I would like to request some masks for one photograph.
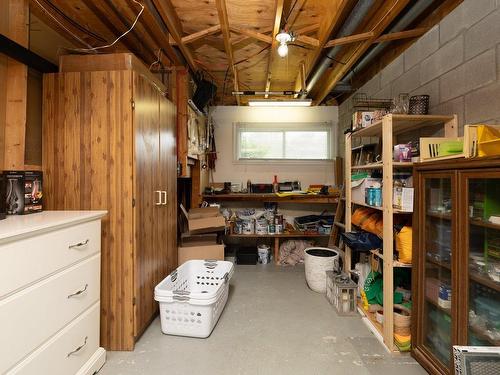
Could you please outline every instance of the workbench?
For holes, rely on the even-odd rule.
[[[262,202],[300,204],[338,204],[340,193],[326,195],[302,194],[279,196],[274,193],[261,194],[255,193],[231,193],[229,194],[223,194],[203,195],[203,200],[209,202]],[[274,238],[274,258],[277,264],[279,261],[279,253],[280,239],[285,238],[328,238],[330,234],[323,234],[296,231],[278,234],[229,234],[224,236],[227,238]]]

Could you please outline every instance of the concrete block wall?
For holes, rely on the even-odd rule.
[[[500,123],[500,0],[464,0],[461,4],[409,48],[357,91],[374,98],[395,98],[401,93],[407,93],[411,95],[430,94],[430,114],[458,114],[460,126],[459,133],[463,135],[463,125],[474,123]],[[344,155],[344,130],[350,127],[352,108],[352,96],[339,106],[339,155]]]

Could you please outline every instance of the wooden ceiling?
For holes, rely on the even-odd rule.
[[[318,104],[324,100],[338,81],[345,75],[372,44],[392,36],[384,36],[385,29],[406,10],[410,0],[375,0],[371,10],[359,26],[354,36],[332,41],[330,37],[338,30],[356,3],[356,0],[30,0],[32,11],[40,18],[80,48],[89,48],[110,43],[129,28],[143,5],[144,9],[134,29],[109,49],[98,52],[106,52],[130,50],[138,55],[153,71],[162,66],[168,71],[169,67],[185,64],[194,72],[198,72],[218,86],[218,104],[245,104],[249,97],[238,97],[231,94],[235,90],[270,91],[299,90],[325,51],[325,47],[343,43],[343,48],[339,58],[343,63],[333,64],[309,95]],[[415,26],[418,30],[394,37],[399,53],[458,4],[461,0],[439,0],[433,11],[420,18]],[[283,28],[293,31],[298,37],[290,46],[288,56],[282,59],[276,54],[277,44],[274,36]],[[360,79],[352,84],[358,86],[370,77],[360,73]],[[398,56],[393,53],[383,59],[386,64]],[[159,59],[163,65],[153,64]],[[376,74],[375,70],[371,69],[371,75]]]

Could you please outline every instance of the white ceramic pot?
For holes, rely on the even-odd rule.
[[[339,266],[339,252],[333,249],[320,247],[312,247],[304,250],[305,254],[304,264],[305,262],[305,276],[309,288],[316,292],[326,294],[326,271],[337,271]]]

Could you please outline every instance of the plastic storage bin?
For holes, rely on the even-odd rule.
[[[229,281],[234,271],[234,266],[231,262],[210,260],[190,260],[181,265],[159,284],[155,288],[155,300],[159,302],[162,333],[166,334],[204,338],[210,335],[218,320],[227,301],[229,288]]]

